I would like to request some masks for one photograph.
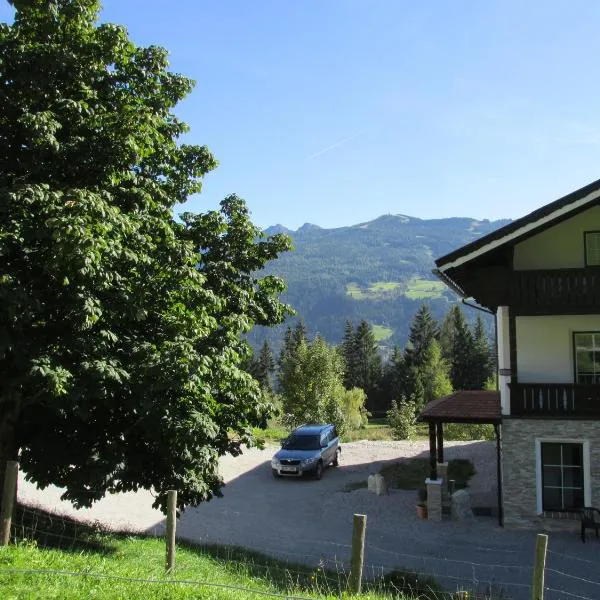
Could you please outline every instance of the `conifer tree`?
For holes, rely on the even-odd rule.
[[[288,326],[285,333],[283,346],[278,361],[279,368],[278,379],[279,389],[281,390],[285,387],[285,382],[292,374],[297,367],[298,361],[298,350],[302,344],[306,344],[306,329],[302,320],[298,320],[294,329]]]
[[[426,351],[432,341],[438,337],[438,325],[431,313],[427,305],[423,304],[416,314],[411,325],[409,335],[409,344],[405,350],[405,359],[407,364],[418,369],[424,363]]]
[[[460,307],[457,306],[452,308],[452,320],[453,336],[450,346],[451,350],[450,359],[450,377],[454,390],[461,390],[476,389],[477,387],[473,379],[474,357],[474,351],[473,336]]]
[[[344,386],[348,391],[358,385],[357,368],[356,343],[354,327],[352,321],[347,320],[345,325],[343,341],[341,347],[341,352],[344,359]]]
[[[484,389],[487,381],[492,377],[494,364],[492,358],[491,348],[482,317],[478,315],[473,332],[473,356],[472,379],[473,389]]]
[[[364,390],[367,396],[367,406],[372,408],[377,401],[380,388],[382,367],[381,358],[377,350],[377,346],[372,327],[367,321],[361,320],[355,331],[354,338],[356,377],[352,387],[358,387]]]
[[[260,384],[262,389],[271,392],[271,381],[270,377],[273,372],[275,367],[275,363],[272,352],[267,340],[265,339],[257,360],[256,361],[256,373],[255,378]]]

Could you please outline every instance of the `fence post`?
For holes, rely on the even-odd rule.
[[[536,539],[535,558],[532,589],[532,600],[543,600],[544,594],[544,575],[548,537],[546,534],[538,534]]]
[[[364,559],[364,550],[367,515],[354,514],[353,525],[352,547],[351,566],[349,578],[349,585],[351,593],[359,594],[361,591],[362,575]]]
[[[167,504],[166,527],[166,569],[168,573],[173,571],[175,563],[175,551],[176,529],[177,490],[169,490],[167,493]]]
[[[18,461],[7,461],[6,466],[2,497],[1,532],[0,546],[7,546],[9,542],[10,538],[11,525],[16,495],[16,491],[18,474]]]

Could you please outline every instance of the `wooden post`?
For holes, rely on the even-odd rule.
[[[10,533],[16,493],[18,473],[18,461],[7,461],[5,475],[2,498],[1,531],[0,546],[7,546],[10,539]]]
[[[532,589],[532,600],[543,600],[544,594],[544,575],[548,537],[546,534],[538,534],[536,539],[535,558]]]
[[[436,426],[434,422],[429,422],[429,443],[430,477],[428,477],[432,480],[437,480],[437,473],[436,450]]]
[[[175,564],[175,551],[176,529],[176,517],[177,495],[177,491],[173,490],[169,490],[167,493],[167,505],[166,528],[166,568],[167,572],[172,572]]]
[[[437,463],[444,463],[443,435],[443,422],[439,422],[437,425]]]
[[[359,594],[361,591],[362,575],[364,559],[364,550],[367,515],[354,514],[353,525],[352,548],[351,566],[349,578],[349,585],[351,593]]]

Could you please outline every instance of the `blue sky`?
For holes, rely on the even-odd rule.
[[[188,140],[208,145],[221,163],[206,179],[203,194],[190,200],[186,209],[200,211],[216,207],[220,199],[232,191],[247,199],[256,224],[265,227],[278,222],[295,229],[306,221],[331,228],[370,220],[384,213],[400,213],[423,218],[466,216],[477,218],[515,218],[600,177],[600,79],[598,75],[600,3],[595,1],[496,1],[414,2],[406,0],[171,0],[105,0],[101,19],[124,24],[137,44],[159,44],[170,50],[172,68],[197,80],[196,89],[177,111],[193,128]],[[12,12],[4,1],[0,3],[0,20],[10,20]]]

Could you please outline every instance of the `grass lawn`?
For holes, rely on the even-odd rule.
[[[424,279],[416,276],[407,283],[407,288],[405,292],[405,296],[413,300],[442,297],[445,286],[441,281]]]
[[[393,297],[399,290],[401,286],[400,282],[396,282],[378,281],[365,288],[361,288],[358,284],[354,283],[347,284],[346,289],[346,293],[354,299],[360,300],[367,299],[373,300]]]
[[[341,442],[351,442],[360,440],[381,441],[388,441],[393,439],[392,431],[385,419],[379,418],[371,418],[366,428],[363,428],[349,431],[341,437]],[[255,437],[267,443],[273,443],[278,444],[288,436],[289,430],[274,422],[269,424],[268,429],[255,429],[254,432]]]
[[[383,326],[379,325],[373,325],[373,333],[376,341],[379,341],[389,339],[393,334],[394,330],[388,327]]]
[[[383,467],[380,472],[386,480],[389,486],[402,489],[414,489],[423,488],[425,479],[429,476],[429,459],[425,458],[412,458],[407,460],[392,463]],[[454,459],[449,461],[448,466],[448,479],[455,479],[455,489],[459,489],[467,487],[469,479],[475,474],[475,469],[472,463],[466,459]]]
[[[346,596],[345,588],[346,574],[279,561],[261,554],[237,548],[211,546],[199,548],[188,544],[177,547],[176,568],[173,576],[164,573],[165,548],[164,540],[131,536],[125,537],[96,534],[97,550],[78,549],[68,550],[38,548],[34,542],[27,541],[0,549],[0,587],[2,600],[71,600],[87,598],[119,600],[250,599],[289,595],[311,598],[336,599]],[[362,585],[364,593],[355,597],[365,600],[408,600],[416,596],[396,595],[392,590],[413,587],[416,582],[440,590],[435,581],[401,572]],[[434,599],[436,595],[427,593],[418,597]]]

